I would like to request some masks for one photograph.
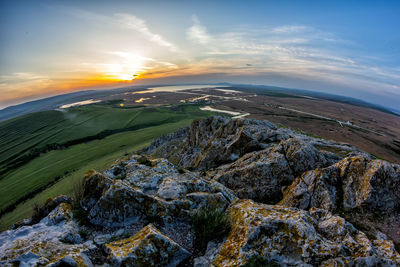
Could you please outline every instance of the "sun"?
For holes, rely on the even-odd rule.
[[[135,79],[138,75],[136,74],[128,74],[120,73],[122,74],[117,74],[115,75],[115,79],[120,80],[127,81]]]
[[[136,79],[147,69],[150,67],[146,67],[145,64],[146,58],[137,54],[122,52],[114,52],[112,53],[115,57],[112,63],[103,64],[103,72],[105,78],[111,80],[124,81],[128,81]]]

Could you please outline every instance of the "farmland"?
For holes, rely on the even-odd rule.
[[[29,155],[33,149],[40,149],[47,146],[47,150],[42,150],[39,156],[32,157],[21,165],[7,171],[0,180],[0,192],[1,196],[0,207],[2,211],[2,228],[31,214],[33,204],[43,202],[47,197],[71,192],[73,182],[82,177],[88,169],[103,169],[112,162],[121,157],[143,147],[153,139],[165,133],[171,132],[181,127],[189,125],[193,119],[209,115],[210,112],[200,111],[197,105],[181,105],[165,107],[147,107],[123,108],[106,105],[93,105],[62,111],[49,111],[29,114],[0,124],[2,146],[0,155],[3,160],[3,170],[7,165],[11,154],[16,158],[20,155]],[[49,144],[59,144],[50,148]],[[82,141],[73,143],[72,140]],[[8,154],[7,150],[14,153]]]

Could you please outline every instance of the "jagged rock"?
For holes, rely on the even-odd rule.
[[[171,266],[175,266],[185,259],[190,256],[190,253],[172,240],[164,235],[153,226],[149,224],[140,231],[130,238],[106,244],[106,248],[109,254],[109,262],[114,266]]]
[[[152,155],[157,158],[167,158],[172,164],[178,165],[180,158],[180,153],[183,149],[184,145],[187,141],[187,137],[189,132],[189,127],[187,127],[178,129],[176,132],[165,134],[159,138],[154,139],[150,145],[150,146],[142,150],[141,152]]]
[[[0,233],[0,265],[5,266],[12,266],[16,265],[23,266],[40,266],[44,265],[55,266],[76,266],[92,266],[91,262],[85,254],[86,251],[94,245],[90,243],[77,244],[83,241],[78,232],[78,227],[72,219],[71,205],[66,203],[62,203],[52,211],[37,224],[30,226],[24,226],[14,230],[10,230]]]
[[[261,151],[248,153],[233,163],[219,167],[213,179],[223,184],[234,191],[239,198],[249,198],[264,203],[271,204],[275,204],[282,199],[282,188],[290,185],[296,175],[300,174],[308,170],[326,166],[336,162],[341,158],[335,158],[327,156],[319,151],[314,146],[294,138],[281,141],[278,145]]]
[[[294,163],[298,159],[310,156],[317,164],[325,165],[326,161],[339,161],[342,157],[352,155],[361,155],[366,156],[367,154],[349,145],[311,137],[287,128],[281,128],[268,121],[262,121],[251,119],[239,119],[233,120],[216,116],[203,119],[199,119],[194,121],[189,129],[186,128],[175,133],[154,140],[152,144],[146,149],[143,152],[168,159],[175,164],[190,169],[207,170],[236,160],[247,153],[261,150],[274,145],[279,142],[291,138],[296,138],[296,140],[316,147],[317,151],[306,150],[302,151],[295,147],[291,147],[290,141],[286,148],[289,157],[292,157]],[[317,155],[323,155],[322,162],[318,161]],[[295,175],[299,174],[294,166]],[[296,153],[290,153],[291,149],[296,151]],[[316,156],[308,152],[314,153],[318,152]],[[297,161],[296,165],[303,164]],[[310,159],[306,163],[311,163]]]
[[[335,216],[326,211],[318,209],[313,209],[309,212],[293,208],[289,208],[275,205],[258,204],[250,200],[241,200],[229,207],[229,213],[232,220],[232,230],[213,262],[213,266],[241,266],[255,256],[261,256],[282,266],[310,266],[347,265],[354,266],[375,266],[379,264],[386,266],[395,266],[400,264],[400,255],[395,251],[393,242],[385,240],[369,240],[365,234],[359,231],[341,217]]]
[[[226,165],[218,169],[216,174],[213,179],[221,183],[235,192],[239,198],[247,198],[256,200],[260,202],[268,203],[272,204],[278,202],[282,197],[282,187],[290,185],[294,178],[290,169],[289,164],[283,155],[270,148],[262,151],[247,154],[232,164]]]
[[[276,142],[289,137],[290,130],[286,129],[282,129],[267,121],[251,120],[242,119],[234,120],[216,116],[203,119],[199,119],[194,121],[189,129],[181,133],[178,138],[174,139],[168,138],[156,139],[145,153],[153,154],[170,159],[178,159],[176,164],[185,168],[204,170],[216,167],[222,164],[234,161],[246,153],[266,148],[268,143]],[[161,144],[159,149],[155,148],[157,144]],[[171,149],[171,147],[177,147],[177,149]],[[175,163],[175,160],[170,160]]]
[[[305,173],[296,179],[284,194],[284,199],[279,203],[282,205],[297,207],[304,209],[308,209],[312,207],[322,208],[332,211],[342,208],[345,210],[360,208],[382,212],[388,212],[399,211],[400,205],[400,166],[396,164],[391,164],[385,161],[379,160],[371,160],[361,157],[346,158],[336,164],[326,168],[313,170]]]
[[[133,224],[142,221],[162,220],[167,223],[175,220],[187,218],[198,209],[211,203],[217,203],[221,208],[225,208],[235,199],[235,195],[218,182],[206,180],[195,173],[179,173],[177,168],[164,159],[149,160],[146,165],[140,163],[141,156],[134,156],[126,162],[125,169],[126,175],[124,179],[113,179],[105,175],[93,172],[85,178],[85,192],[89,193],[84,198],[83,205],[88,210],[91,223],[106,227],[115,227]]]
[[[72,199],[68,196],[64,195],[60,195],[60,196],[48,198],[45,202],[42,207],[37,207],[32,217],[28,219],[24,219],[22,222],[18,222],[12,225],[11,229],[16,229],[23,226],[26,226],[38,223],[39,221],[45,217],[60,204],[62,203],[66,203],[70,204],[72,203]]]
[[[204,255],[200,257],[194,259],[193,267],[210,267],[214,259],[218,254],[223,242],[217,242],[214,240],[212,241],[210,241],[207,245],[206,251]]]
[[[349,145],[316,138],[285,128],[280,128],[269,122],[243,119],[231,120],[219,117],[195,120],[190,128],[185,128],[156,140],[142,154],[119,160],[104,172],[89,171],[84,178],[80,214],[86,214],[92,225],[78,226],[72,217],[70,198],[64,196],[48,200],[44,207],[39,209],[35,217],[23,223],[22,227],[0,233],[0,265],[12,265],[89,266],[93,263],[97,265],[174,266],[189,256],[189,251],[198,254],[190,217],[199,209],[211,205],[228,211],[233,223],[231,232],[221,243],[209,242],[206,252],[203,256],[185,260],[182,264],[194,262],[195,266],[240,266],[255,257],[284,266],[355,266],[400,266],[400,257],[389,238],[399,242],[400,178],[400,166],[379,160],[372,160],[371,156]],[[373,233],[363,224],[366,213],[374,229]],[[249,198],[274,205],[258,204],[250,200],[240,200],[236,197]],[[160,230],[150,225],[142,227],[153,222]],[[388,217],[376,217],[383,212]],[[385,223],[378,226],[380,218]],[[154,155],[167,158],[153,158]]]

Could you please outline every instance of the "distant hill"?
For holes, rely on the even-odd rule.
[[[250,90],[262,94],[265,92],[271,93],[272,92],[283,94],[293,94],[297,96],[306,96],[328,100],[357,106],[369,108],[381,111],[393,115],[400,116],[400,110],[394,110],[384,107],[380,105],[367,102],[356,98],[333,94],[327,93],[308,90],[300,89],[286,88],[273,86],[263,85],[253,85],[241,84],[237,85],[231,84],[231,86],[236,87],[241,90],[246,91]]]
[[[45,98],[16,105],[0,110],[0,121],[6,120],[29,113],[55,109],[62,105],[77,102],[94,98],[100,98],[108,96],[112,94],[117,94],[125,91],[142,90],[151,87],[171,85],[193,85],[187,83],[185,84],[165,84],[157,85],[135,86],[104,90],[89,90],[71,93]],[[263,85],[236,84],[226,83],[208,83],[206,84],[223,85],[228,85],[244,91],[253,91],[260,94],[267,93],[279,94],[307,96],[319,98],[364,107],[375,109],[387,113],[400,116],[400,110],[392,110],[382,106],[366,102],[355,98],[319,92],[301,89],[286,88],[273,86]]]
[[[122,92],[128,90],[132,91],[132,87],[127,88],[120,88],[108,90],[89,90],[77,92],[54,96],[24,103],[8,107],[0,110],[0,121],[6,120],[30,113],[55,109],[62,105],[81,101],[94,98],[99,98],[107,96],[111,94]],[[135,89],[141,89],[144,87],[135,87]]]

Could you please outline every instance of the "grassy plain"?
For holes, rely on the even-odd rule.
[[[190,124],[193,119],[209,115],[212,113],[200,111],[198,106],[192,105],[180,106],[149,108],[136,108],[120,109],[115,112],[117,108],[89,106],[81,109],[84,114],[77,114],[77,117],[83,117],[90,113],[95,114],[80,126],[73,126],[77,132],[80,127],[85,128],[85,134],[96,133],[88,129],[91,125],[95,125],[97,131],[110,129],[104,127],[112,127],[119,130],[101,139],[70,146],[64,149],[51,150],[31,160],[25,164],[8,173],[0,181],[0,211],[14,205],[16,207],[12,211],[4,214],[1,218],[1,229],[4,229],[20,219],[29,217],[32,212],[33,203],[42,204],[47,197],[62,194],[69,194],[75,181],[82,178],[85,172],[90,169],[102,170],[107,167],[118,158],[135,151],[150,143],[152,139]],[[69,135],[56,132],[58,140],[66,140]],[[112,112],[112,116],[103,113]],[[101,127],[101,120],[106,126]],[[75,137],[79,135],[83,133],[76,133]],[[130,115],[125,115],[121,110]],[[104,108],[104,112],[98,110]],[[61,122],[66,126],[66,122]],[[78,112],[74,109],[73,113]],[[124,126],[122,129],[117,127]]]

